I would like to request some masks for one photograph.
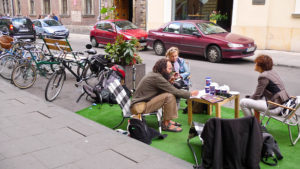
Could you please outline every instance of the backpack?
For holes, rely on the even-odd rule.
[[[276,166],[278,162],[279,159],[280,161],[283,157],[280,152],[280,150],[276,141],[270,133],[268,133],[265,127],[262,127],[263,144],[262,148],[261,157],[261,161],[266,164],[272,166]]]
[[[96,55],[92,56],[91,61],[91,63],[90,68],[92,72],[98,72],[98,73],[102,70],[103,70],[106,65],[108,64],[108,60],[105,57],[105,55],[99,54],[100,55]]]
[[[150,127],[148,127],[147,123],[146,125],[146,121],[143,117],[142,120],[141,120],[134,118],[130,118],[128,125],[129,136],[133,138],[138,140],[147,144],[151,144],[152,143],[152,139],[158,137],[159,139],[163,139],[168,136],[167,135],[167,134],[162,135],[157,131],[154,129]]]

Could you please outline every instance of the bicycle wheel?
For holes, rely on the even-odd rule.
[[[61,69],[61,70],[56,71],[51,77],[48,82],[45,91],[45,99],[50,102],[56,99],[56,98],[59,94],[62,89],[65,79],[66,73],[65,75],[65,71]]]
[[[30,64],[21,64],[23,65],[19,65],[13,69],[12,75],[11,77],[13,84],[17,87],[21,89],[25,89],[30,87],[35,83],[37,76],[35,67]]]
[[[98,82],[99,81],[98,76],[99,73],[93,72],[90,68],[90,66],[92,65],[88,64],[87,65],[83,71],[82,78],[86,83],[87,84],[91,86],[95,86]]]
[[[4,55],[6,56],[2,56],[0,60],[0,77],[1,75],[4,79],[11,80],[12,72],[14,68],[18,65],[18,60],[12,55]]]

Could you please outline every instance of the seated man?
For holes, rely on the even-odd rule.
[[[131,106],[130,105],[132,114],[145,113],[150,113],[156,111],[161,108],[163,108],[163,118],[162,129],[165,131],[169,131],[178,132],[182,131],[179,124],[170,120],[177,118],[178,116],[176,101],[175,97],[182,97],[187,99],[191,96],[195,96],[198,95],[198,91],[194,91],[190,92],[182,90],[176,88],[171,84],[174,79],[169,75],[172,71],[172,66],[171,62],[167,59],[161,59],[156,62],[153,68],[153,72],[148,73],[140,82],[133,96]],[[145,108],[139,108],[141,104],[145,104]]]

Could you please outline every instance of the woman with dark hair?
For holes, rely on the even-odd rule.
[[[253,115],[252,110],[253,109],[260,112],[265,112],[267,109],[267,104],[266,100],[269,100],[276,103],[281,104],[288,100],[289,96],[285,89],[284,85],[278,74],[273,70],[272,71],[273,65],[273,63],[272,58],[267,55],[259,55],[255,60],[255,71],[259,72],[260,74],[258,78],[258,83],[256,89],[256,90],[252,96],[247,96],[240,101],[240,106],[245,116],[249,116]],[[279,113],[281,108],[276,106],[270,105],[270,109],[273,109],[269,112],[271,113]]]

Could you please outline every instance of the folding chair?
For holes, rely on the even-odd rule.
[[[130,118],[133,116],[130,110],[131,101],[125,90],[119,81],[119,80],[116,79],[108,85],[108,88],[112,94],[116,97],[117,102],[122,110],[122,120],[119,124],[112,128],[114,129],[118,127],[123,123],[126,118]],[[156,115],[157,117],[159,129],[160,134],[161,132],[161,126],[162,122],[161,121],[162,113],[162,109],[159,109],[158,111],[147,114],[142,114],[142,116],[152,115]]]
[[[296,96],[298,97],[292,97],[282,105],[269,101],[267,102],[269,106],[268,107],[267,111],[263,114],[262,121],[265,117],[268,118],[264,124],[265,128],[269,122],[270,119],[274,119],[283,123],[287,125],[288,127],[289,135],[291,143],[294,146],[300,138],[300,113],[298,109],[299,109],[300,105],[300,96]],[[292,126],[297,126],[298,131],[298,135],[296,139],[293,139],[292,130]],[[275,105],[281,107],[281,109],[278,109],[277,112],[270,110],[270,105]]]
[[[189,131],[189,135],[187,141],[190,148],[193,153],[196,165],[194,165],[194,169],[211,168],[230,168],[234,169],[247,168],[259,168],[260,157],[262,144],[262,138],[260,128],[260,126],[254,116],[245,117],[234,119],[229,119],[211,118],[204,124],[193,122],[191,127]],[[198,136],[202,144],[201,155],[201,166],[198,162],[197,156],[189,141],[196,136]]]

